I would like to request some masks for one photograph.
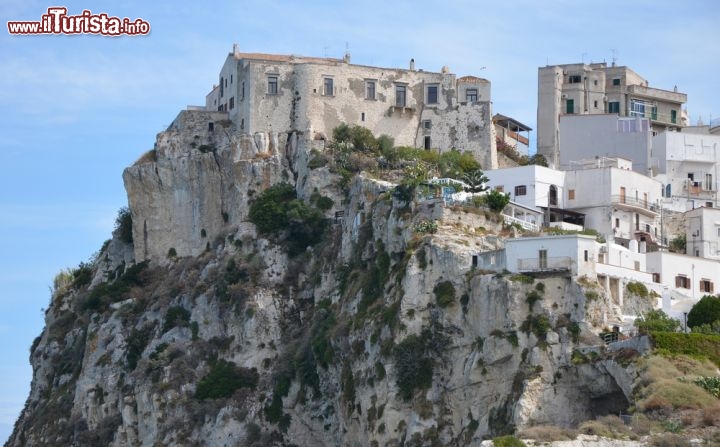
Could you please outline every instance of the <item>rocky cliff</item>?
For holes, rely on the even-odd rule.
[[[503,237],[510,236],[491,212],[449,208],[436,201],[416,202],[393,184],[359,175],[346,182],[326,167],[309,164],[313,151],[325,150],[323,141],[309,141],[297,134],[239,136],[228,122],[209,127],[201,114],[183,116],[159,137],[154,149],[123,174],[133,220],[133,244],[126,244],[116,236],[100,253],[92,266],[82,266],[56,288],[46,316],[46,328],[30,349],[34,374],[31,395],[7,445],[223,446],[238,445],[479,445],[483,439],[532,424],[571,426],[591,417],[627,408],[630,374],[612,361],[578,362],[600,351],[592,331],[608,310],[600,299],[588,304],[582,287],[563,274],[535,278],[472,270],[472,254],[502,247]],[[324,202],[320,241],[298,251],[283,233],[267,234],[248,221],[251,203],[269,187],[282,182],[290,183],[304,204]]]

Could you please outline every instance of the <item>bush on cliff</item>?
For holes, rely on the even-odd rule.
[[[297,197],[294,187],[287,183],[279,183],[269,188],[259,195],[250,207],[249,218],[256,226],[260,234],[275,236],[285,247],[291,256],[298,255],[308,247],[314,245],[320,241],[326,227],[327,222],[322,212],[316,208],[306,204]]]

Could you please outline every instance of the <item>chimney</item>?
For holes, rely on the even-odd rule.
[[[411,59],[409,63],[409,70],[411,71],[415,71],[415,63],[414,58],[411,58]]]
[[[349,52],[344,53],[343,62],[349,64],[351,60],[351,56]]]
[[[235,43],[233,43],[233,55],[238,56],[240,52],[239,44]]]

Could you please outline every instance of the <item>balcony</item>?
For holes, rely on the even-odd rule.
[[[655,204],[645,200],[630,197],[623,195],[611,195],[611,204],[630,211],[639,212],[651,216],[657,216],[659,213],[659,207]]]
[[[539,227],[537,224],[523,220],[504,214],[502,214],[505,223],[509,225],[516,224],[522,228],[529,231],[535,232],[539,231]]]
[[[524,272],[551,271],[570,271],[573,263],[571,257],[550,257],[546,258],[521,258],[517,260],[518,264],[518,272]]]
[[[687,102],[687,95],[684,93],[647,87],[639,85],[629,85],[627,88],[628,93],[635,96],[658,101],[674,103],[679,106]]]

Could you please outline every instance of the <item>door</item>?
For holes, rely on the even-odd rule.
[[[545,249],[541,249],[543,250],[539,250],[539,261],[538,266],[540,270],[548,269],[547,268],[547,250]]]

